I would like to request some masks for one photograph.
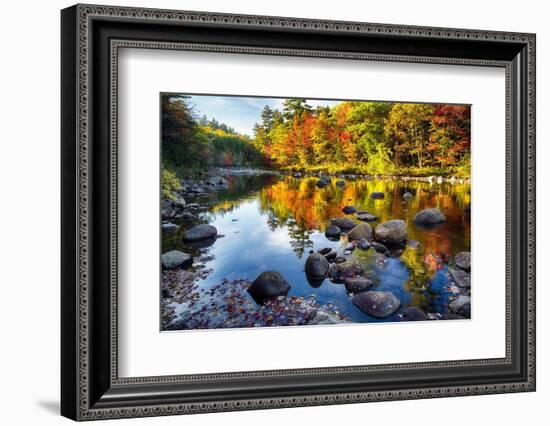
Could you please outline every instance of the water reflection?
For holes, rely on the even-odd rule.
[[[304,297],[314,294],[321,303],[333,303],[353,321],[393,321],[394,316],[381,320],[368,316],[353,305],[343,285],[335,284],[328,280],[309,282],[304,272],[305,259],[310,251],[330,247],[342,255],[347,241],[345,236],[336,241],[329,241],[323,234],[331,218],[344,216],[341,209],[347,205],[354,205],[358,211],[366,211],[379,217],[372,225],[391,219],[402,219],[406,222],[409,243],[399,252],[388,257],[371,249],[366,251],[357,249],[348,256],[360,263],[378,290],[391,290],[400,300],[403,307],[416,306],[428,313],[443,313],[447,311],[449,280],[445,260],[459,252],[470,250],[470,223],[468,207],[470,203],[470,185],[393,180],[366,180],[362,179],[347,181],[344,188],[337,187],[334,180],[325,188],[316,188],[317,178],[294,178],[290,176],[228,176],[229,189],[212,193],[191,201],[201,205],[196,214],[199,221],[212,223],[224,237],[206,247],[188,246],[182,242],[181,233],[194,223],[180,222],[181,228],[177,232],[163,235],[163,251],[178,249],[195,255],[207,253],[214,257],[207,265],[213,272],[199,284],[207,287],[224,279],[253,279],[265,270],[279,271],[292,286],[289,294]],[[435,206],[444,212],[448,222],[434,228],[421,230],[412,220],[417,211]],[[369,195],[376,190],[385,194],[384,199],[374,199]],[[408,191],[414,197],[406,202],[403,196]]]

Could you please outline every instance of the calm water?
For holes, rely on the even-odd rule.
[[[390,290],[401,300],[402,308],[416,305],[427,313],[445,313],[449,295],[446,288],[449,283],[446,264],[437,260],[470,249],[470,216],[464,209],[470,202],[470,184],[459,184],[371,180],[348,181],[345,189],[337,188],[334,178],[328,187],[319,190],[315,184],[318,179],[269,176],[259,176],[228,176],[229,189],[213,193],[206,197],[186,200],[204,205],[199,214],[201,221],[211,223],[224,237],[216,240],[210,247],[200,248],[186,246],[181,239],[182,232],[193,224],[181,223],[181,228],[176,233],[163,235],[163,252],[176,249],[196,255],[206,253],[214,257],[206,266],[213,269],[212,273],[198,284],[203,287],[218,283],[224,278],[232,279],[245,278],[253,280],[262,272],[268,270],[279,271],[292,286],[289,295],[306,296],[314,294],[320,304],[331,302],[354,322],[395,321],[395,315],[381,320],[366,315],[352,304],[343,284],[334,284],[327,279],[317,288],[309,284],[304,273],[304,263],[310,251],[328,247],[336,248],[341,254],[347,241],[344,235],[339,242],[328,241],[323,232],[331,218],[343,216],[342,206],[351,205],[379,216],[379,221],[369,223],[374,226],[382,221],[401,218],[407,222],[409,243],[400,258],[388,258],[372,249],[365,251],[356,249],[349,257],[362,263],[368,277],[376,283],[375,290]],[[436,228],[428,230],[417,228],[411,220],[418,211],[430,207],[438,207],[447,216],[447,222]],[[374,191],[385,192],[385,199],[373,199],[369,196]],[[408,191],[415,196],[406,203],[401,195]]]

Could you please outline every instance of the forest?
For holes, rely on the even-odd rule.
[[[346,173],[387,176],[426,176],[430,175],[470,177],[470,107],[461,105],[350,101],[343,101],[331,107],[313,107],[304,99],[286,99],[281,110],[264,107],[254,128],[253,136],[240,134],[228,125],[198,113],[185,95],[162,95],[162,155],[163,177],[167,182],[172,177],[189,175],[210,166],[250,166],[309,172]]]

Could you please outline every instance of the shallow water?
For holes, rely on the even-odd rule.
[[[304,296],[314,295],[320,304],[331,303],[353,322],[396,321],[404,307],[417,306],[427,313],[446,313],[450,293],[448,271],[445,260],[459,252],[470,250],[470,214],[464,208],[470,204],[470,185],[393,180],[348,180],[342,189],[335,185],[336,178],[325,188],[316,188],[317,178],[294,178],[290,176],[228,176],[229,189],[215,192],[207,196],[186,200],[201,204],[200,221],[213,224],[224,237],[211,242],[209,247],[191,247],[182,242],[181,234],[194,224],[182,222],[178,232],[163,235],[163,252],[176,249],[195,255],[206,254],[214,257],[205,264],[213,273],[198,282],[204,289],[224,279],[255,279],[262,271],[277,270],[292,285],[289,295]],[[320,286],[308,283],[304,271],[305,261],[310,251],[328,247],[336,248],[341,255],[347,241],[345,235],[337,242],[329,241],[323,233],[331,218],[344,215],[340,209],[347,204],[378,216],[378,220],[370,223],[373,227],[380,222],[392,219],[404,219],[407,224],[409,242],[400,258],[389,258],[370,249],[366,251],[355,249],[349,257],[360,261],[369,277],[376,283],[374,290],[390,290],[401,300],[401,310],[389,317],[380,319],[369,316],[354,306],[343,284],[334,284],[326,278]],[[447,216],[447,222],[433,229],[420,229],[411,221],[417,212],[427,207],[438,207]],[[384,192],[385,199],[374,199],[369,196],[374,191]],[[415,195],[409,202],[405,201],[402,196],[407,191]]]

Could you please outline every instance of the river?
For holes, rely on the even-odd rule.
[[[319,304],[327,304],[351,322],[397,321],[403,308],[413,306],[418,307],[432,318],[441,317],[448,312],[449,298],[455,296],[456,288],[450,280],[448,260],[461,251],[470,251],[470,184],[415,180],[354,178],[345,180],[345,187],[338,187],[336,177],[324,188],[316,187],[318,178],[263,174],[255,175],[240,174],[224,176],[228,183],[228,187],[192,198],[186,197],[187,203],[197,203],[196,221],[176,221],[180,228],[176,232],[163,233],[162,251],[179,250],[207,260],[203,264],[211,272],[197,279],[197,287],[204,290],[225,280],[247,279],[252,281],[262,272],[268,270],[277,271],[292,285],[288,295],[305,298],[313,296]],[[400,310],[387,318],[374,318],[356,307],[342,284],[335,284],[327,278],[321,283],[310,283],[304,272],[304,265],[309,253],[327,247],[335,249],[341,256],[348,241],[344,234],[338,242],[325,238],[325,230],[332,218],[343,216],[342,208],[349,205],[378,217],[370,226],[392,219],[403,219],[407,225],[407,244],[399,256],[389,256],[376,252],[373,248],[346,253],[346,258],[359,262],[375,285],[375,290],[392,292],[401,302]],[[212,224],[222,236],[204,247],[191,246],[183,243],[182,234],[198,222]],[[445,214],[447,222],[429,229],[417,227],[413,222],[414,215],[421,210],[430,207],[438,208]],[[171,303],[177,313],[186,308],[186,304]],[[370,195],[374,192],[384,192],[384,199],[375,199]],[[408,200],[402,197],[407,191],[414,196]],[[251,298],[247,302],[249,306],[254,303]]]

